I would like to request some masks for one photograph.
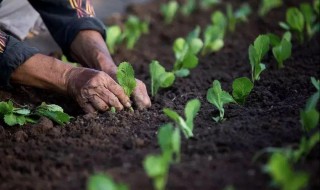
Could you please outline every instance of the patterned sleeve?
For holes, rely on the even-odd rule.
[[[39,51],[35,48],[33,48],[28,46],[22,42],[9,35],[8,35],[0,30],[0,86],[3,87],[8,87],[10,86],[9,81],[10,81],[10,77],[13,71],[22,64],[28,59]]]
[[[51,34],[55,40],[59,45],[63,51],[66,56],[71,60],[70,53],[70,47],[72,42],[78,33],[82,30],[94,30],[99,32],[105,39],[105,27],[101,21],[96,18],[93,7],[90,0],[28,0],[31,4],[40,14]]]

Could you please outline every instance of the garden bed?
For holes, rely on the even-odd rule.
[[[86,178],[95,172],[106,172],[119,181],[126,183],[134,190],[143,190],[152,189],[152,184],[142,168],[142,160],[147,154],[160,152],[155,135],[159,126],[169,121],[162,111],[164,107],[173,108],[181,113],[187,101],[193,98],[200,98],[202,105],[199,114],[195,120],[194,138],[188,141],[182,140],[182,161],[171,167],[167,189],[195,190],[193,189],[210,190],[222,189],[228,185],[232,185],[238,190],[270,189],[270,178],[262,172],[262,167],[266,160],[265,156],[253,164],[252,157],[259,151],[267,147],[275,147],[294,146],[298,144],[302,133],[299,117],[299,110],[304,107],[307,99],[316,91],[309,80],[311,76],[320,78],[319,35],[301,45],[294,44],[292,57],[285,64],[285,68],[280,70],[276,69],[276,63],[270,52],[265,62],[268,68],[257,82],[244,107],[235,104],[226,106],[226,121],[216,124],[211,117],[219,113],[206,99],[207,90],[215,79],[220,80],[224,89],[231,90],[232,81],[238,77],[251,76],[251,70],[248,58],[248,47],[258,35],[270,32],[279,34],[283,31],[278,26],[278,21],[284,20],[286,7],[297,5],[302,1],[285,1],[287,6],[274,10],[262,19],[255,13],[249,16],[249,22],[238,25],[235,33],[226,35],[225,47],[219,52],[200,58],[200,65],[193,70],[188,78],[178,78],[172,88],[161,90],[156,97],[152,99],[153,104],[150,109],[133,113],[124,110],[117,114],[103,113],[94,118],[83,114],[75,102],[60,95],[26,87],[16,87],[10,91],[0,90],[0,100],[11,99],[19,104],[33,106],[39,105],[43,101],[61,105],[67,113],[76,117],[67,126],[54,126],[52,122],[44,119],[40,124],[21,127],[7,127],[0,123],[0,189],[85,189]],[[178,37],[183,37],[198,25],[204,28],[210,21],[210,15],[214,9],[196,12],[190,17],[178,17],[169,27],[163,24],[159,11],[160,2],[156,1],[143,5],[133,5],[128,11],[140,17],[150,19],[150,33],[142,37],[133,52],[121,47],[114,57],[116,62],[128,61],[133,64],[137,77],[150,86],[150,81],[148,64],[154,59],[159,60],[167,69],[172,68],[174,61],[172,46],[174,40]],[[298,168],[311,174],[309,189],[319,189],[320,154],[318,145]],[[256,0],[249,0],[252,10],[257,10],[258,4]],[[120,20],[108,19],[109,24]],[[219,5],[215,9],[224,8],[226,5]],[[239,7],[239,2],[233,4]]]

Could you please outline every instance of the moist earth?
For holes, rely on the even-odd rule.
[[[186,102],[193,98],[199,98],[202,104],[201,109],[195,120],[194,138],[182,141],[181,163],[171,166],[167,189],[184,190],[216,190],[232,185],[238,190],[272,189],[270,177],[264,173],[262,169],[267,160],[267,156],[262,156],[257,162],[252,162],[253,155],[267,147],[296,147],[303,134],[299,120],[299,113],[315,90],[310,81],[311,76],[320,77],[319,35],[302,44],[294,42],[292,57],[285,62],[285,68],[278,70],[273,56],[270,52],[264,61],[268,69],[263,72],[244,106],[230,104],[225,107],[226,119],[223,123],[215,123],[211,118],[219,113],[213,106],[206,101],[206,92],[215,79],[220,80],[224,89],[230,92],[233,79],[252,75],[247,52],[249,46],[259,34],[271,32],[279,34],[283,32],[278,25],[278,21],[284,21],[286,8],[298,5],[303,1],[285,1],[285,6],[274,10],[261,19],[254,13],[249,17],[249,22],[239,24],[235,32],[226,34],[225,46],[220,52],[201,57],[199,66],[192,70],[190,77],[177,79],[172,88],[162,90],[152,100],[153,106],[149,110],[131,112],[126,110],[116,113],[101,113],[96,116],[85,115],[72,99],[55,93],[16,85],[11,89],[1,89],[0,94],[0,101],[11,99],[18,105],[28,105],[31,109],[43,101],[60,105],[70,114],[75,117],[70,123],[64,126],[59,126],[44,118],[38,124],[19,127],[9,127],[0,122],[0,189],[85,189],[87,177],[96,172],[107,173],[117,180],[126,183],[134,190],[152,190],[152,182],[145,174],[142,165],[143,158],[148,154],[160,153],[156,136],[159,126],[170,121],[162,112],[163,107],[172,108],[182,114]],[[198,25],[204,28],[210,21],[210,14],[217,9],[225,10],[225,4],[221,4],[213,9],[197,11],[189,17],[180,16],[169,26],[164,25],[159,10],[161,0],[142,5],[133,5],[127,10],[127,14],[135,14],[142,18],[150,20],[150,33],[142,37],[133,51],[121,47],[114,56],[116,63],[127,61],[133,64],[137,77],[150,86],[150,79],[148,65],[155,58],[168,69],[172,68],[174,61],[172,45],[176,38],[185,36]],[[308,172],[311,176],[308,189],[319,189],[320,156],[319,145],[295,168]],[[106,19],[106,23],[121,23],[127,15]],[[255,13],[258,7],[258,1],[250,0],[249,2]],[[234,7],[239,7],[240,3],[232,0]]]

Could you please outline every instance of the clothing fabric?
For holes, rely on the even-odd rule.
[[[70,47],[72,42],[78,33],[82,30],[93,30],[98,31],[105,39],[105,27],[102,22],[95,17],[95,13],[90,0],[29,0],[29,2],[32,6],[40,15],[54,39],[61,48],[64,54],[71,60],[70,53]],[[38,50],[27,45],[6,33],[0,30],[0,86],[8,86],[10,77],[13,71],[22,64],[29,58],[38,52]],[[0,7],[3,1],[0,0]]]

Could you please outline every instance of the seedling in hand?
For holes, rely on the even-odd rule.
[[[116,46],[122,42],[123,38],[122,32],[120,26],[114,25],[109,27],[106,30],[106,41],[108,48],[110,52],[110,54],[114,54],[115,52]]]
[[[254,85],[250,80],[250,79],[246,77],[242,77],[234,80],[232,86],[233,89],[232,94],[235,101],[243,105],[245,102],[247,97],[248,97],[254,86]]]
[[[141,36],[143,34],[147,34],[149,31],[149,23],[147,22],[142,21],[137,17],[132,15],[131,14],[125,24],[125,28],[124,30],[123,37],[126,41],[127,47],[129,49],[133,49],[135,45]]]
[[[174,73],[170,72],[166,72],[164,67],[160,65],[161,64],[157,61],[152,61],[149,66],[149,69],[151,77],[151,95],[154,96],[155,96],[160,88],[166,88],[171,87],[175,80],[175,76]]]
[[[160,10],[164,18],[165,25],[166,24],[171,24],[173,20],[177,13],[179,6],[179,5],[176,1],[172,0],[173,1],[170,1],[166,4],[162,4],[160,8]]]
[[[117,75],[116,73],[118,83],[123,89],[125,93],[128,97],[130,97],[136,86],[136,81],[134,73],[134,70],[130,63],[126,62],[122,62],[119,66],[117,70]],[[133,109],[131,106],[130,110],[133,111]]]
[[[193,137],[193,133],[194,123],[193,124],[194,119],[199,111],[201,104],[199,100],[198,99],[195,99],[188,101],[185,108],[185,119],[180,116],[177,112],[172,110],[173,109],[165,108],[164,107],[163,111],[168,117],[174,121],[177,126],[178,126],[185,136],[187,138]]]
[[[198,64],[198,60],[197,56],[198,52],[202,49],[203,43],[201,39],[197,37],[192,38],[190,37],[191,35],[190,34],[186,41],[184,38],[180,38],[176,39],[173,46],[173,50],[175,55],[176,61],[174,65],[174,72],[177,77],[185,77],[189,75],[190,71],[188,70],[195,68]]]
[[[129,190],[129,188],[124,184],[120,183],[116,183],[110,176],[102,174],[96,174],[91,176],[90,176],[87,183],[87,190]]]
[[[240,22],[246,22],[247,20],[248,15],[251,14],[251,9],[249,5],[247,4],[243,4],[239,9],[234,12],[231,4],[228,4],[227,7],[227,11],[226,9],[228,20],[228,25],[229,31],[234,32],[235,30],[236,24]]]
[[[158,139],[158,143],[162,151],[163,156],[167,158],[167,159],[171,161],[178,162],[180,161],[181,138],[179,128],[175,127],[171,124],[166,124],[162,126],[161,126],[158,132],[158,136],[157,134]]]
[[[282,6],[283,4],[282,0],[262,0],[262,2],[259,9],[259,14],[262,18],[264,16],[273,9],[277,8]]]
[[[231,95],[227,92],[222,90],[220,82],[218,80],[214,80],[212,87],[208,89],[207,94],[207,100],[216,107],[219,111],[219,116],[213,118],[214,121],[219,122],[224,120],[224,112],[225,114],[224,105],[225,105],[229,103],[235,103],[235,101]]]
[[[266,68],[266,66],[262,63],[261,62],[263,58],[269,50],[269,45],[270,41],[268,36],[266,35],[259,35],[256,40],[255,40],[253,45],[250,45],[249,50],[249,57],[252,73],[252,81],[258,80],[260,79],[260,75]]]

